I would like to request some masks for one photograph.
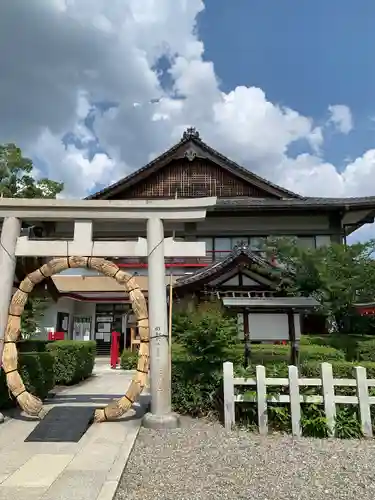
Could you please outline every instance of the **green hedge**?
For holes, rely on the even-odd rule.
[[[137,352],[133,351],[129,349],[124,349],[121,355],[120,363],[120,367],[125,370],[135,370],[137,366],[137,362],[138,356]]]
[[[367,361],[353,362],[342,360],[332,360],[331,362],[333,369],[334,378],[355,378],[355,366],[362,366],[366,368],[367,372],[367,378],[375,378],[375,362]],[[320,378],[321,374],[321,363],[324,361],[315,360],[302,362],[299,368],[299,374],[305,377]],[[266,373],[267,377],[288,377],[288,362],[270,363],[265,363]],[[252,364],[245,369],[242,367],[238,366],[235,370],[237,376],[246,377],[255,377],[256,369],[256,364]]]
[[[129,349],[124,349],[121,355],[120,364],[121,368],[125,370],[135,370],[137,366],[138,354],[136,351],[132,351]],[[186,360],[187,356],[184,347],[177,343],[173,343],[172,348],[172,356],[173,360]]]
[[[47,340],[33,339],[29,339],[27,340],[21,340],[17,342],[17,348],[18,352],[46,352],[47,348],[47,345],[52,342]]]
[[[364,340],[358,341],[357,346],[356,355],[356,359],[359,360],[367,361],[371,361],[375,362],[375,338],[367,338]]]
[[[329,334],[330,335],[318,336],[310,335],[302,336],[301,344],[306,345],[312,345],[332,347],[340,350],[344,352],[346,361],[375,361],[375,340],[374,336],[367,335]]]
[[[54,368],[55,358],[48,352],[24,352],[19,354],[19,368],[20,374],[24,382],[26,389],[34,395],[42,399],[46,397],[55,384]],[[10,395],[6,383],[4,371],[0,371],[0,408],[5,409],[16,405],[16,401]]]
[[[55,376],[56,384],[65,385],[71,385],[79,382],[91,376],[94,367],[96,351],[96,343],[93,341],[76,341],[65,340],[61,341],[56,341],[49,343],[46,347],[47,351],[53,354],[55,358]]]
[[[361,366],[366,368],[367,374],[367,378],[375,379],[375,362],[367,361],[352,362],[348,361],[336,361],[331,363],[333,368],[333,373],[335,378],[355,378],[355,366]],[[321,362],[314,362],[306,362],[301,366],[301,370],[302,374],[306,377],[321,377]]]
[[[180,414],[189,415],[193,417],[202,417],[212,413],[216,413],[220,410],[223,401],[222,394],[222,371],[205,371],[204,367],[201,363],[197,364],[190,359],[184,359],[172,359],[172,375],[171,379],[172,385],[172,406],[173,410]]]
[[[262,364],[266,366],[282,364],[288,365],[290,361],[290,357],[291,349],[289,345],[257,344],[251,346],[251,350],[250,361],[252,365]],[[311,345],[300,345],[300,363],[315,360],[321,362],[345,361],[345,354],[344,352],[329,346]],[[244,357],[244,346],[243,344],[227,350],[226,360],[232,362],[237,366],[242,366]],[[126,349],[122,352],[121,361],[121,368],[128,370],[136,369],[137,359],[137,353]],[[181,360],[183,361],[187,359],[186,351],[182,345],[173,343],[172,348],[172,359],[175,361]]]
[[[285,362],[289,364],[291,356],[291,345],[257,344],[252,344],[251,347],[250,360],[252,364],[264,364]],[[300,345],[300,362],[311,360],[327,361],[330,362],[336,360],[345,360],[345,352],[341,350],[328,346],[305,344]],[[244,354],[244,345],[240,345],[232,352],[228,349],[228,361],[231,361],[235,364],[243,364]]]

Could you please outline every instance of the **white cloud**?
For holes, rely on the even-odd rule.
[[[60,138],[54,135],[46,128],[39,136],[33,148],[33,153],[39,157],[45,164],[45,174],[52,179],[58,179],[64,182],[65,186],[63,197],[72,198],[81,197],[85,192],[89,192],[95,187],[96,183],[110,183],[113,179],[114,174],[121,164],[116,162],[104,153],[97,153],[90,159],[87,150],[78,149],[73,145],[65,146]]]
[[[348,134],[353,128],[353,122],[351,110],[348,106],[341,104],[336,105],[329,105],[328,109],[330,113],[330,122],[334,124],[338,131],[344,134]]]
[[[347,196],[375,194],[375,153],[371,149],[339,170],[322,158],[325,128],[295,110],[270,102],[261,88],[240,86],[223,93],[213,63],[204,57],[204,46],[196,29],[196,17],[205,8],[202,0],[61,0],[40,0],[36,2],[12,2],[7,0],[0,3],[0,45],[8,48],[0,53],[0,142],[15,141],[29,154],[42,160],[40,168],[46,168],[49,177],[66,182],[66,196],[84,196],[94,189],[97,183],[106,184],[139,167],[180,139],[184,129],[191,125],[197,127],[205,141],[255,172],[302,194],[322,196]],[[353,127],[351,111],[346,105],[329,105],[329,120],[341,133],[348,134]],[[87,127],[84,120],[87,114],[95,112],[92,102],[111,102],[117,104],[106,113],[96,112],[94,133]],[[156,68],[160,57],[168,58],[170,65],[168,77],[172,88],[164,89]],[[66,149],[60,138],[72,131],[84,149],[71,145]],[[297,141],[306,145],[305,153],[293,158],[288,155],[290,146]],[[91,154],[91,146],[98,141],[104,153]]]

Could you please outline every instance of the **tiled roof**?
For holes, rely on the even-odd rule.
[[[126,177],[107,187],[87,197],[87,199],[99,199],[110,195],[112,191],[127,187],[128,183],[133,183],[136,179],[146,173],[159,164],[163,164],[168,158],[173,156],[182,146],[190,142],[195,144],[215,159],[219,160],[235,175],[239,175],[249,183],[256,183],[266,189],[269,188],[274,195],[288,197],[296,199],[303,198],[298,194],[294,193],[271,182],[257,175],[236,163],[214,149],[201,140],[198,132],[193,128],[189,128],[184,133],[181,141],[143,167],[135,171]]]
[[[246,208],[265,208],[276,209],[292,207],[293,208],[315,208],[319,207],[332,208],[364,208],[375,209],[375,196],[371,197],[334,198],[308,197],[297,199],[284,198],[280,199],[258,198],[251,197],[229,198],[219,198],[214,209],[239,208],[237,209]]]
[[[247,243],[241,242],[233,248],[232,252],[227,257],[220,261],[215,262],[211,265],[199,270],[193,274],[188,276],[184,276],[177,279],[174,288],[176,288],[195,283],[215,275],[223,273],[224,270],[229,267],[242,256],[246,258],[257,267],[258,272],[274,278],[281,272],[280,268],[257,254],[250,249]]]

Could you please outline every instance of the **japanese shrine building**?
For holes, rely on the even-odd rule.
[[[104,200],[218,197],[217,205],[208,211],[206,219],[197,223],[179,223],[165,222],[165,235],[188,241],[198,240],[206,243],[206,256],[202,258],[166,258],[166,287],[172,277],[176,297],[180,299],[191,294],[196,296],[214,294],[220,297],[240,297],[273,296],[277,293],[272,270],[274,265],[259,254],[262,243],[267,236],[294,236],[300,245],[315,247],[344,241],[347,236],[364,224],[374,222],[375,197],[345,199],[304,197],[273,184],[237,164],[206,144],[195,129],[189,128],[178,143],[150,163],[112,185],[90,196],[89,199]],[[52,303],[45,313],[42,324],[44,330],[65,331],[68,338],[94,338],[107,351],[109,336],[107,330],[120,329],[125,333],[132,322],[129,301],[115,281],[86,270],[79,270],[77,274],[62,274],[49,280],[48,291]],[[125,226],[119,223],[94,223],[92,237],[96,240],[131,240],[146,236],[146,225],[142,222],[130,222]],[[136,276],[147,296],[147,258],[118,258],[115,263]],[[34,237],[68,239],[73,237],[73,222],[45,223]]]

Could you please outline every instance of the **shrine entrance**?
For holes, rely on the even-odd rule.
[[[150,369],[151,412],[144,416],[144,425],[153,428],[172,428],[178,426],[178,419],[171,411],[171,375],[169,367],[169,344],[167,306],[165,280],[165,257],[204,257],[206,252],[204,242],[180,242],[164,236],[164,220],[184,222],[205,219],[207,208],[216,204],[216,198],[161,200],[121,200],[117,201],[69,200],[32,200],[1,198],[0,203],[0,216],[3,220],[0,250],[0,283],[2,291],[0,298],[0,358],[3,362],[9,388],[25,410],[32,414],[41,415],[42,403],[26,391],[17,370],[17,351],[15,343],[19,334],[21,317],[28,295],[37,283],[67,268],[84,267],[94,269],[117,280],[129,294],[141,339],[137,373],[124,397],[97,411],[95,417],[98,422],[119,416],[130,407],[144,386],[149,368],[149,354],[152,361]],[[136,241],[95,241],[93,237],[93,222],[123,221],[131,219],[147,220],[147,239],[141,237]],[[27,236],[20,236],[22,222],[27,220],[28,224],[52,222],[63,220],[74,221],[74,239],[31,239]],[[124,257],[147,257],[149,276],[149,313],[143,295],[134,278],[121,270],[113,263],[104,258],[109,256]],[[52,259],[24,279],[11,300],[16,259],[25,256],[48,257]]]

